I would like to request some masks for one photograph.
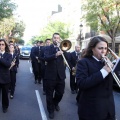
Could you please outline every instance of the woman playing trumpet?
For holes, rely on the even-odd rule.
[[[15,88],[16,80],[17,67],[19,63],[19,58],[18,54],[15,53],[15,47],[12,43],[11,45],[9,45],[10,54],[12,55],[12,62],[10,68],[9,67],[10,73],[11,82],[10,87],[10,98],[13,99],[14,95]]]
[[[108,47],[108,43],[103,37],[97,36],[91,39],[86,50],[86,52],[83,57],[83,59],[78,62],[77,67],[76,75],[77,83],[78,86],[81,91],[81,94],[79,98],[79,104],[78,108],[79,120],[115,120],[115,107],[114,103],[112,87],[113,83],[113,78],[110,72],[111,72],[111,70],[108,65],[102,62],[102,56],[105,56],[107,53]],[[107,57],[105,57],[105,58],[111,67],[113,67],[113,65]]]

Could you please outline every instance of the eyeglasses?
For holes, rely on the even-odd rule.
[[[0,44],[0,46],[5,46],[5,44]]]

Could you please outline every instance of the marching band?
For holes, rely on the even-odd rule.
[[[115,120],[115,108],[112,87],[113,77],[110,72],[113,71],[109,68],[114,66],[107,56],[108,50],[108,42],[103,37],[97,36],[93,37],[90,41],[87,48],[85,48],[81,53],[81,49],[79,45],[75,45],[75,50],[72,52],[67,52],[66,47],[70,47],[67,49],[70,49],[71,45],[68,41],[65,43],[61,42],[60,33],[54,33],[52,39],[45,39],[45,44],[43,47],[43,41],[38,41],[36,45],[32,47],[30,55],[31,63],[34,76],[35,84],[39,83],[39,84],[43,83],[43,95],[46,95],[46,104],[49,118],[52,119],[54,118],[55,111],[59,111],[60,107],[59,103],[60,103],[62,99],[64,94],[66,74],[66,67],[70,67],[70,85],[71,93],[77,95],[78,111],[79,120]],[[20,52],[19,49],[15,49],[15,45],[10,43],[9,46],[4,39],[0,39],[0,90],[2,97],[2,108],[4,113],[6,113],[9,106],[9,99],[8,95],[10,90],[10,99],[13,99],[15,90],[17,69],[19,65],[19,56]]]

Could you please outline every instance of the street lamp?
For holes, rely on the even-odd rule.
[[[80,26],[80,47],[82,47],[82,42],[81,39],[82,41],[81,35],[82,37],[82,33],[83,25],[82,24],[78,25]]]

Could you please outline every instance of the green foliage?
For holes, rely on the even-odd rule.
[[[45,39],[50,38],[51,40],[53,33],[58,32],[60,35],[62,39],[66,39],[69,38],[69,37],[71,34],[70,30],[68,29],[69,27],[69,25],[62,22],[56,21],[57,22],[52,22],[47,25],[40,34],[40,36],[35,36],[31,38],[33,39],[30,40],[32,44],[36,41],[38,40],[42,40],[45,41]]]
[[[17,21],[15,18],[11,17],[8,19],[9,18],[4,18],[0,23],[0,37],[4,38],[2,37],[7,37],[10,38],[8,37],[13,38],[19,38],[23,37],[23,35],[25,28],[25,23],[24,25],[23,21]]]
[[[10,1],[12,0],[0,0],[0,21],[4,19],[2,18],[8,18],[12,16],[13,15],[13,11],[16,9],[16,5],[15,4]]]
[[[23,21],[19,21],[15,23],[15,25],[12,30],[11,29],[12,35],[10,36],[17,37],[23,37],[25,29],[25,23],[24,25]]]
[[[13,17],[12,17],[8,19],[4,18],[0,23],[0,37],[3,37],[5,35],[9,35],[11,30],[12,30],[15,25],[15,21]]]
[[[120,8],[120,2],[117,2],[120,0],[116,1],[118,0],[94,0],[96,1],[91,0],[87,0],[83,3],[83,7],[82,8],[84,12],[85,10],[85,13],[83,17],[83,19],[85,19],[88,25],[90,25],[92,29],[98,31],[102,30],[106,31],[107,34],[112,38],[114,34],[114,37],[116,33],[120,22],[120,12],[119,14]]]

